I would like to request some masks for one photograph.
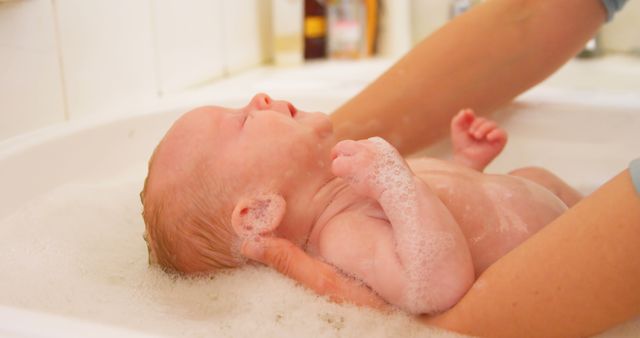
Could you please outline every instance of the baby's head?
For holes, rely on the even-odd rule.
[[[306,235],[293,227],[280,226],[288,221],[299,221],[300,213],[293,209],[290,201],[306,197],[304,186],[316,177],[324,177],[329,170],[329,153],[333,144],[332,125],[325,114],[298,111],[288,102],[271,100],[267,95],[258,94],[244,108],[202,107],[188,112],[176,121],[157,147],[149,163],[149,170],[141,196],[144,208],[143,215],[146,227],[145,236],[149,251],[149,260],[169,270],[185,273],[201,273],[240,266],[244,261],[238,250],[243,238],[270,233],[295,241]]]

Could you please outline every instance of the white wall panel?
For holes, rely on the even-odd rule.
[[[640,56],[640,1],[627,1],[621,12],[617,13],[611,22],[606,24],[601,31],[601,40],[604,50],[616,52],[632,52]]]
[[[65,120],[63,97],[55,37],[53,14],[50,1],[46,0],[33,0],[29,1],[0,3],[0,140],[53,123]]]
[[[222,26],[223,28],[223,0],[155,0],[153,4],[155,16],[154,21],[156,46],[157,50],[159,83],[161,90],[164,94],[187,89],[194,86],[202,84],[222,76],[225,70]]]
[[[64,78],[66,83],[68,108],[71,118],[105,112],[122,112],[152,101],[157,98],[158,91],[155,73],[155,60],[152,41],[151,0],[54,0],[54,5],[58,18]]]
[[[223,0],[224,10],[224,14],[223,21],[224,25],[223,29],[225,36],[224,47],[228,73],[233,73],[261,64],[265,58],[266,54],[268,39],[264,39],[264,23],[271,14],[266,5],[267,0]]]
[[[451,7],[450,9],[451,2],[447,0],[411,0],[411,19],[412,43],[416,44],[438,29],[449,21],[450,13]]]

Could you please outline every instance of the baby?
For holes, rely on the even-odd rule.
[[[142,197],[150,262],[184,274],[205,273],[242,266],[246,261],[239,252],[241,243],[248,237],[258,241],[261,236],[280,236],[303,248],[310,254],[335,266],[344,273],[365,283],[388,302],[411,313],[435,313],[453,306],[465,293],[478,275],[499,258],[556,218],[580,198],[579,194],[550,173],[536,168],[523,169],[508,175],[483,174],[482,170],[505,147],[507,136],[494,122],[476,117],[471,110],[462,110],[450,123],[455,156],[452,161],[422,158],[405,161],[393,147],[381,138],[335,142],[330,121],[325,114],[302,112],[287,102],[274,100],[260,93],[244,108],[203,107],[190,111],[177,120],[157,147],[151,159]]]

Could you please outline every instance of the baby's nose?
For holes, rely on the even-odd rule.
[[[263,93],[259,93],[253,97],[249,104],[249,106],[255,109],[260,110],[268,109],[270,108],[273,101],[268,95]]]
[[[297,109],[290,103],[286,101],[278,100],[274,100],[266,94],[260,93],[253,97],[250,103],[249,102],[249,107],[256,110],[271,110],[285,114],[294,118],[297,114]]]

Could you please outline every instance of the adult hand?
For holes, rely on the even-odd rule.
[[[256,237],[245,240],[241,248],[241,253],[248,258],[266,265],[310,288],[318,294],[329,297],[333,301],[339,303],[346,302],[358,305],[371,307],[382,310],[390,310],[389,305],[364,284],[354,279],[348,277],[339,272],[335,267],[311,257],[298,247],[285,239],[274,237]]]

